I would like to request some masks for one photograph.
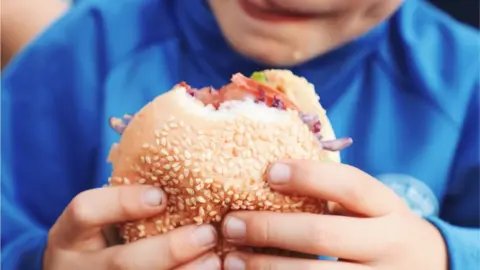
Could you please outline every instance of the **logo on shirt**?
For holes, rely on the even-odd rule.
[[[376,177],[376,178],[389,187],[406,202],[412,211],[422,217],[429,216],[437,216],[439,209],[439,203],[434,193],[425,183],[418,179],[408,175],[400,174],[383,174]]]

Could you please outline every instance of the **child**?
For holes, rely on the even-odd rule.
[[[217,234],[210,225],[182,227],[164,235],[120,246],[107,246],[100,229],[113,223],[150,216],[163,211],[166,200],[162,191],[145,186],[99,189],[110,175],[110,166],[105,162],[110,146],[120,138],[107,124],[109,117],[135,112],[157,95],[183,80],[195,87],[226,84],[233,73],[247,74],[267,68],[287,68],[313,83],[339,137],[351,136],[355,143],[342,153],[343,165],[288,161],[273,165],[269,172],[270,185],[278,191],[289,190],[339,203],[347,210],[337,216],[292,215],[275,213],[237,212],[227,218],[223,228],[226,237],[239,244],[269,246],[341,258],[337,261],[284,258],[243,253],[231,253],[223,263],[226,269],[451,269],[455,270],[472,269],[478,264],[479,244],[479,89],[478,32],[459,23],[421,0],[323,0],[209,0],[123,0],[117,1],[83,0],[25,49],[5,71],[3,81],[2,112],[2,237],[4,269],[191,269],[220,269],[220,260],[212,251]],[[401,196],[420,217],[405,209]]]

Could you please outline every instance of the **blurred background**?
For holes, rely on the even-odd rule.
[[[479,29],[480,25],[480,20],[479,16],[480,8],[480,0],[430,0],[432,3],[449,14],[454,17],[458,20],[462,22],[470,25]]]
[[[56,19],[69,9],[70,0],[0,0],[1,12],[1,65],[2,69],[11,60],[14,55],[32,40],[35,36],[41,32],[47,27]],[[429,1],[442,10],[458,20],[473,27],[479,28],[480,24],[479,11],[480,13],[480,0],[415,0],[418,1]],[[151,0],[154,1],[166,1],[164,0]],[[104,0],[108,2],[114,0]],[[415,1],[413,0],[403,0],[406,1]],[[76,2],[83,0],[76,0]]]

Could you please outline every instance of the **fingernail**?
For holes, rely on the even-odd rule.
[[[276,163],[270,168],[269,173],[269,181],[273,184],[284,184],[288,182],[290,178],[290,168],[288,165],[280,163]]]
[[[201,262],[197,265],[196,269],[203,270],[216,270],[221,268],[221,266],[220,262],[218,258],[214,256],[210,256]]]
[[[161,190],[154,188],[147,190],[144,194],[144,199],[145,203],[151,206],[159,206],[162,202],[162,200],[163,194]]]
[[[245,238],[246,232],[246,225],[244,221],[235,217],[228,217],[225,226],[225,232],[227,239],[234,240],[241,240]]]
[[[209,246],[213,245],[216,241],[216,233],[214,229],[210,226],[208,225],[204,225],[195,229],[193,233],[193,237],[199,246]]]
[[[225,261],[224,265],[226,270],[244,270],[246,269],[246,265],[244,261],[239,257],[235,255],[228,255]]]

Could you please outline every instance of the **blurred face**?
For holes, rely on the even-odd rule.
[[[276,66],[292,66],[308,60],[353,39],[367,31],[393,13],[400,4],[402,0],[209,0],[210,5],[224,34],[231,45],[240,53],[263,63]]]

